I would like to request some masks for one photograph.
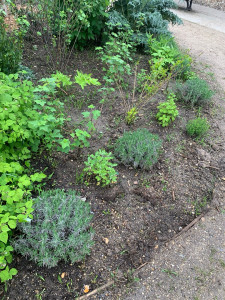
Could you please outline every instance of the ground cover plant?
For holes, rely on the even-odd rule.
[[[206,152],[214,158],[217,154],[213,146],[218,136],[217,126],[212,125],[203,142],[188,137],[185,125],[196,116],[196,107],[184,105],[171,94],[176,79],[182,80],[183,85],[192,76],[191,59],[180,51],[173,41],[164,37],[153,40],[153,36],[147,36],[146,53],[136,52],[135,39],[131,39],[133,29],[119,32],[109,36],[98,50],[91,49],[66,56],[66,65],[60,63],[60,50],[54,43],[51,50],[59,55],[49,57],[52,38],[46,48],[42,42],[48,35],[39,27],[37,19],[32,23],[27,14],[31,26],[30,37],[26,36],[22,64],[36,76],[27,80],[19,74],[6,76],[2,74],[0,87],[1,103],[0,119],[2,148],[5,154],[0,163],[1,170],[2,222],[2,252],[3,258],[2,271],[6,270],[2,281],[10,279],[7,284],[7,292],[1,292],[10,299],[70,299],[81,296],[113,279],[118,283],[131,281],[135,269],[150,261],[157,250],[209,206],[215,181],[222,174],[214,161],[215,168],[203,167],[198,154]],[[73,196],[87,210],[77,224],[93,227],[95,236],[88,232],[84,244],[84,253],[70,262],[70,243],[64,240],[60,245],[57,234],[62,230],[65,236],[69,233],[66,220],[76,210],[75,203],[64,201],[71,191],[72,196],[77,190],[79,197]],[[53,219],[61,222],[39,222],[33,203],[39,198],[42,212],[53,207],[49,200],[55,192],[58,196],[55,207],[63,209],[65,213],[55,215]],[[45,227],[54,231],[46,242],[43,234],[43,244],[49,251],[43,254],[43,245],[36,240],[25,239],[22,227],[38,224],[39,231]],[[24,248],[13,253],[14,258],[8,270],[6,264],[12,261],[12,238],[33,244],[28,249],[34,258],[40,259],[38,264],[27,258]],[[172,100],[166,111],[167,125],[163,128],[156,118],[159,104]],[[207,117],[209,123],[213,124],[211,113],[214,109],[204,105],[201,109],[201,118]],[[40,246],[41,254],[34,255],[33,245]],[[49,268],[43,267],[43,255],[46,255]],[[32,221],[14,228],[18,221]],[[201,200],[207,198],[207,205],[200,204]],[[31,34],[37,24],[36,31],[42,34]],[[10,210],[10,215],[4,215],[5,209]],[[5,243],[6,231],[10,243]],[[54,248],[47,243],[54,240]],[[103,290],[101,297],[109,297]],[[74,248],[81,245],[75,241]],[[66,47],[68,52],[73,48]],[[90,251],[91,255],[84,255]]]

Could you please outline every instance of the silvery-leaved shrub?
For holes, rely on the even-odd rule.
[[[125,132],[121,138],[116,141],[115,146],[114,152],[116,157],[125,165],[132,165],[135,169],[139,167],[145,169],[149,169],[157,162],[162,143],[158,135],[155,135],[149,132],[147,129],[143,128],[132,132]]]
[[[213,92],[209,87],[208,83],[204,80],[199,78],[200,77],[193,77],[184,82],[178,82],[176,83],[175,92],[177,99],[182,102],[193,107],[194,106],[201,106],[210,102],[210,100],[213,94]]]
[[[93,231],[90,227],[90,222],[92,218],[89,204],[82,200],[85,200],[79,196],[76,191],[70,190],[66,192],[64,190],[56,189],[57,190],[42,191],[38,197],[34,199],[34,205],[33,220],[25,223],[21,223],[19,227],[21,234],[14,242],[15,250],[22,255],[34,261],[41,266],[53,267],[57,265],[59,261],[63,260],[73,263],[80,261],[89,253],[93,243]]]

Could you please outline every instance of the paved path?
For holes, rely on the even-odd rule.
[[[128,300],[157,299],[184,300],[182,299],[198,300],[225,300],[225,187],[224,174],[216,185],[213,198],[213,201],[219,205],[219,211],[213,210],[191,229],[172,243],[160,250],[152,263],[146,266],[140,274],[141,278],[140,282],[136,284],[131,294],[122,298]],[[224,137],[223,145],[225,145],[225,129],[224,121],[225,104],[223,94],[225,91],[225,13],[206,7],[193,4],[193,12],[184,11],[185,3],[178,2],[180,7],[176,12],[184,21],[184,25],[171,28],[178,43],[184,47],[190,49],[190,55],[194,57],[200,63],[210,65],[211,71],[215,74],[215,78],[220,85],[222,90],[216,104],[220,107],[220,113],[216,120]],[[225,156],[225,146],[220,150],[221,157]]]

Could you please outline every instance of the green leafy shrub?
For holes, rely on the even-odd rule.
[[[156,116],[156,117],[160,124],[164,127],[168,126],[171,122],[173,122],[178,115],[178,112],[177,107],[174,101],[175,101],[176,98],[174,94],[172,93],[170,93],[168,97],[167,101],[160,103],[157,108],[158,108],[158,112]]]
[[[149,53],[151,54],[152,58],[150,62],[151,64],[155,64],[159,61],[162,61],[161,66],[169,72],[173,71],[175,77],[184,80],[188,79],[188,77],[191,72],[191,64],[192,60],[190,56],[181,52],[178,46],[172,37],[162,35],[157,39],[149,36],[148,42],[149,48]]]
[[[100,149],[94,154],[92,154],[88,156],[88,160],[84,162],[86,166],[83,170],[87,175],[90,178],[85,182],[88,184],[91,177],[94,177],[97,182],[97,185],[100,185],[105,186],[116,182],[117,180],[117,173],[115,169],[114,168],[117,164],[110,162],[113,158],[112,154],[111,152],[107,153],[104,149]]]
[[[20,61],[21,63],[22,53],[23,43],[21,35],[14,32],[7,32],[6,29],[7,28],[3,18],[0,13],[0,72],[4,72],[6,74],[16,73],[19,67]]]
[[[186,104],[193,106],[200,106],[208,103],[213,95],[213,91],[209,89],[209,87],[206,81],[197,77],[193,78],[189,78],[186,82],[177,82],[175,89],[175,93],[178,99]]]
[[[108,24],[110,29],[116,32],[119,30],[125,31],[129,30],[133,30],[132,40],[136,41],[139,44],[143,45],[147,45],[147,34],[153,34],[154,36],[158,36],[162,34],[166,35],[170,35],[168,29],[168,25],[170,21],[172,24],[181,23],[181,21],[175,14],[170,11],[170,8],[176,8],[174,1],[170,0],[154,0],[150,1],[146,0],[119,0],[114,2],[109,12],[109,19]]]
[[[150,169],[157,161],[162,143],[158,135],[151,134],[148,130],[144,128],[145,129],[139,129],[135,131],[131,132],[125,132],[121,138],[116,141],[114,150],[115,154],[124,165],[130,165],[136,168]]]
[[[107,9],[110,0],[67,0],[54,0],[50,1],[46,0],[31,0],[26,5],[26,9],[24,9],[22,5],[17,13],[20,17],[26,15],[31,24],[29,32],[31,37],[37,34],[45,41],[46,47],[50,50],[49,54],[58,60],[57,68],[63,70],[68,61],[68,57],[70,56],[70,48],[74,46],[81,49],[87,46],[92,42],[96,43],[96,41],[100,40],[108,16]]]
[[[97,47],[96,50],[98,51],[101,61],[107,66],[102,69],[107,73],[103,78],[105,79],[107,85],[109,86],[113,84],[119,85],[124,84],[125,76],[127,75],[131,75],[131,68],[130,63],[132,62],[131,51],[132,47],[131,44],[125,41],[121,41],[118,34],[113,34],[109,36],[109,41],[105,43],[104,47]]]
[[[187,123],[186,128],[187,134],[192,137],[200,138],[201,137],[205,134],[206,134],[210,127],[210,126],[206,118],[202,118],[198,117],[198,118],[191,120]]]
[[[67,192],[58,189],[56,190],[44,191],[35,199],[33,199],[34,205],[33,220],[20,224],[19,228],[22,233],[14,242],[15,250],[22,255],[36,262],[41,266],[53,267],[57,265],[59,261],[64,260],[73,263],[80,261],[89,253],[92,245],[93,231],[89,228],[92,217],[89,204],[84,202],[76,192],[71,190]]]
[[[17,270],[14,268],[10,269],[8,265],[12,262],[12,254],[13,248],[10,244],[9,239],[12,235],[13,230],[17,227],[17,222],[25,222],[27,219],[32,217],[31,214],[33,210],[32,207],[33,202],[30,198],[31,192],[34,182],[40,182],[47,176],[42,173],[36,173],[32,175],[27,175],[24,167],[18,162],[13,162],[9,163],[0,161],[0,193],[1,197],[0,208],[0,277],[1,283],[13,278],[11,277],[17,273]]]
[[[11,263],[13,249],[10,243],[9,237],[11,237],[18,222],[23,222],[31,217],[33,200],[29,198],[34,187],[34,183],[42,181],[46,176],[42,173],[30,174],[30,165],[29,161],[33,152],[37,152],[40,148],[52,149],[58,145],[58,150],[66,152],[70,149],[71,145],[69,140],[64,138],[60,130],[66,119],[63,112],[63,104],[56,97],[58,89],[72,84],[69,77],[58,72],[50,78],[45,78],[41,80],[42,85],[34,86],[32,82],[27,80],[19,81],[19,74],[14,74],[6,75],[0,72],[0,202],[0,281],[4,282],[12,278],[17,272],[14,268],[10,269],[8,265]],[[75,80],[81,87],[90,84],[90,76],[75,76]]]

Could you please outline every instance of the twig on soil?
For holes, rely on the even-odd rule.
[[[168,241],[164,244],[166,245],[173,240],[174,240],[181,235],[186,232],[197,223],[201,220],[202,217],[206,215],[209,211],[203,213],[196,218],[189,224],[181,230],[181,231]],[[99,292],[104,289],[108,288],[109,287],[115,283],[117,283],[113,280],[112,280],[107,283],[89,293],[78,298],[78,300],[82,300],[86,299],[95,294]],[[148,261],[141,265],[134,271],[133,275],[137,275],[144,266],[150,263],[150,261]]]
[[[201,220],[202,217],[206,215],[206,213],[208,213],[208,211],[204,213],[203,213],[196,218],[194,220],[181,230],[181,231],[171,238],[171,240],[167,241],[165,244],[167,245],[170,241],[174,240],[181,235],[186,232],[197,223]]]
[[[96,289],[89,293],[78,298],[78,300],[81,300],[86,299],[102,290],[114,284],[114,280],[112,280],[107,283]]]
[[[175,193],[173,189],[172,191],[172,198],[175,203]]]

